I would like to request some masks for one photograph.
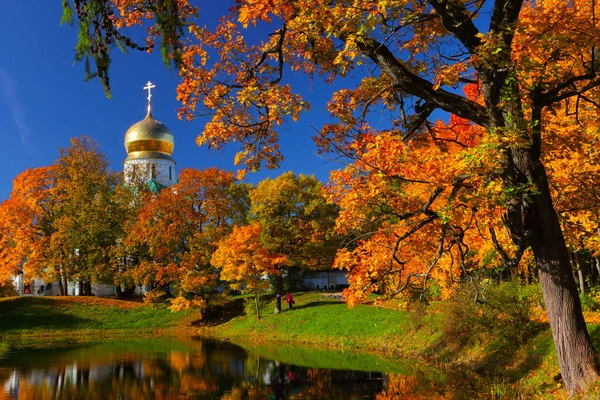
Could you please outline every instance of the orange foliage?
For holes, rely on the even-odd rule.
[[[209,264],[211,255],[218,240],[229,232],[233,223],[244,218],[247,206],[243,186],[237,185],[232,173],[219,170],[215,168],[210,168],[203,171],[188,169],[182,170],[177,184],[148,199],[141,211],[135,224],[128,233],[125,244],[136,250],[139,263],[130,267],[127,273],[137,282],[162,286],[174,285],[180,297],[173,304],[174,309],[193,307],[206,308],[208,299],[217,287],[217,273]]]
[[[286,255],[271,252],[260,243],[260,233],[261,227],[259,223],[255,222],[249,225],[235,227],[230,235],[222,240],[213,255],[211,263],[216,267],[221,269],[221,279],[229,281],[232,287],[246,293],[254,293],[264,291],[269,288],[269,281],[265,275],[275,275],[279,274],[278,266],[290,264]]]
[[[15,178],[10,198],[0,204],[0,281],[6,281],[11,276],[15,276],[20,269],[25,268],[30,272],[41,271],[45,266],[44,250],[52,230],[49,224],[50,215],[49,204],[55,182],[55,178],[51,166],[32,169],[28,169]]]
[[[278,127],[287,120],[295,120],[310,106],[282,80],[284,61],[290,69],[313,77],[317,74],[330,83],[354,70],[361,78],[356,89],[342,88],[333,94],[327,110],[339,121],[325,125],[315,139],[322,152],[337,152],[353,161],[345,169],[333,173],[328,198],[343,209],[337,222],[338,232],[349,235],[348,246],[338,254],[337,266],[350,268],[352,284],[350,304],[361,300],[368,291],[377,290],[392,294],[416,281],[433,278],[446,289],[473,269],[500,265],[514,255],[514,247],[500,217],[509,197],[535,191],[532,187],[504,188],[499,178],[505,148],[526,146],[532,128],[489,130],[452,114],[447,123],[424,124],[407,134],[423,105],[419,100],[407,107],[390,73],[370,74],[361,69],[370,56],[365,43],[372,37],[399,54],[405,69],[431,82],[431,90],[440,93],[460,86],[470,101],[486,107],[481,85],[477,74],[494,63],[509,50],[520,92],[527,93],[555,86],[585,72],[589,66],[580,51],[595,44],[600,36],[592,18],[594,2],[549,0],[525,2],[519,16],[511,49],[506,49],[502,31],[481,32],[476,35],[477,49],[453,58],[443,50],[458,46],[431,3],[411,0],[366,0],[359,3],[269,0],[243,0],[211,30],[191,20],[179,70],[182,80],[177,92],[182,105],[180,116],[192,120],[202,111],[213,115],[196,142],[218,150],[232,141],[243,145],[234,160],[242,166],[240,176],[261,166],[276,167],[282,158],[278,145]],[[573,116],[554,114],[551,109],[544,114],[546,160],[563,225],[573,248],[587,247],[600,253],[595,193],[578,189],[592,186],[596,176],[593,146],[579,146],[582,130],[594,144],[594,117],[586,117],[586,130],[573,125]],[[156,16],[138,0],[113,0],[116,27],[137,25]],[[246,33],[263,23],[274,29],[263,42],[251,42]],[[187,20],[197,12],[185,0],[176,2],[177,15]],[[522,97],[525,119],[529,118],[531,98]],[[173,248],[174,242],[168,246],[150,245],[153,253],[161,257],[161,248]],[[384,112],[391,117],[384,124],[372,116]],[[479,10],[471,10],[472,4],[457,2],[475,17]],[[148,43],[154,43],[159,32],[152,28]],[[174,274],[165,265],[156,276]],[[169,224],[166,233],[173,238],[170,229],[179,229]]]
[[[418,134],[408,143],[397,140],[397,132],[366,133],[349,145],[357,161],[344,169],[332,173],[328,188],[330,201],[336,202],[341,210],[336,226],[338,231],[350,237],[346,247],[338,253],[335,266],[349,269],[351,287],[347,293],[348,303],[353,305],[365,298],[366,294],[376,291],[392,296],[411,288],[426,289],[427,280],[433,279],[448,293],[454,284],[475,268],[497,266],[499,261],[490,238],[490,229],[495,228],[498,240],[506,247],[510,247],[509,239],[499,227],[501,188],[499,184],[486,178],[491,170],[497,167],[498,157],[489,156],[497,148],[483,129],[453,115],[446,125],[439,121],[426,132]],[[477,92],[468,90],[471,95]]]

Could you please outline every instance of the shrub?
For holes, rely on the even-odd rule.
[[[166,292],[164,290],[158,289],[153,289],[145,294],[144,299],[144,303],[154,306],[158,304],[163,303],[167,300],[168,296]]]
[[[537,326],[532,319],[533,311],[536,306],[542,303],[542,297],[539,285],[526,285],[517,280],[507,281],[496,285],[491,285],[486,295],[487,299],[486,303],[488,310],[486,311],[491,321],[497,324],[497,334],[499,338],[506,341],[522,343],[536,330]]]
[[[583,311],[598,311],[600,308],[600,304],[594,294],[590,293],[580,293],[580,298]]]
[[[408,304],[407,309],[407,322],[411,331],[417,331],[421,329],[425,324],[425,319],[427,315],[427,303],[424,301],[416,301]]]
[[[13,284],[10,280],[4,282],[0,282],[0,297],[6,297],[15,296],[16,294]]]
[[[532,319],[533,309],[539,304],[541,296],[539,285],[524,285],[517,281],[511,281],[498,284],[487,282],[479,289],[481,302],[475,302],[475,290],[472,285],[463,285],[455,292],[453,296],[442,304],[442,316],[441,327],[444,338],[459,345],[463,345],[470,341],[477,340],[481,342],[494,342],[500,345],[512,345],[522,343],[534,333],[538,326]]]
[[[485,323],[482,319],[483,315],[481,305],[474,301],[470,290],[465,287],[460,287],[452,296],[441,304],[441,330],[443,337],[446,342],[455,344],[461,346],[477,338],[477,332],[480,332],[482,327]]]

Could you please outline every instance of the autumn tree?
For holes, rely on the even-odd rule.
[[[39,275],[46,271],[45,277],[52,279],[61,277],[60,264],[48,263],[46,250],[51,236],[55,230],[52,225],[53,215],[51,209],[53,199],[52,191],[56,183],[55,176],[51,167],[42,167],[26,170],[17,176],[13,183],[13,189],[9,198],[0,204],[0,281],[6,281],[12,276],[16,276],[21,270],[25,270],[27,277],[31,278]],[[61,284],[61,294],[64,294],[64,288]]]
[[[218,271],[210,265],[210,259],[218,241],[230,232],[233,225],[245,220],[248,209],[248,185],[237,183],[232,173],[212,168],[204,170],[184,169],[179,176],[179,182],[172,187],[164,189],[157,195],[148,197],[138,216],[136,223],[130,229],[124,242],[126,246],[137,249],[135,255],[137,262],[128,267],[128,274],[137,283],[141,283],[168,291],[173,287],[176,291],[173,305],[176,309],[194,307],[207,311],[218,287]]]
[[[53,166],[27,170],[15,179],[11,197],[0,206],[0,212],[5,213],[1,226],[2,254],[5,272],[14,276],[19,269],[25,269],[27,278],[39,277],[48,282],[58,281],[61,295],[67,295],[67,280],[78,280],[82,285],[90,282],[112,282],[107,250],[115,241],[120,231],[119,212],[112,202],[111,193],[117,181],[116,175],[108,170],[108,163],[103,155],[99,152],[97,144],[86,137],[71,139],[72,147],[59,149],[60,155]]]
[[[284,254],[271,251],[262,244],[260,239],[262,227],[260,223],[254,222],[249,225],[235,226],[230,235],[220,241],[216,250],[213,254],[211,260],[212,265],[220,269],[221,279],[229,282],[231,287],[244,293],[254,294],[256,314],[256,318],[260,321],[259,295],[269,290],[270,286],[269,276],[277,276],[281,273],[279,267],[289,264],[289,260]]]
[[[497,255],[497,248],[505,248],[509,241],[500,225],[499,211],[496,202],[501,195],[499,185],[487,184],[481,174],[482,165],[474,160],[484,131],[453,115],[447,125],[440,122],[431,126],[429,134],[413,139],[409,146],[384,133],[364,139],[362,148],[356,150],[357,161],[334,173],[328,187],[330,199],[340,205],[341,213],[336,222],[336,229],[347,237],[344,247],[338,254],[335,265],[349,269],[351,286],[346,296],[350,305],[361,302],[367,294],[375,291],[390,297],[412,291],[425,296],[429,282],[437,282],[446,297],[458,282],[473,282],[474,275],[482,270],[497,271],[503,262]],[[520,260],[506,257],[506,269],[512,270]],[[471,192],[467,187],[480,187]],[[483,302],[486,298],[481,296],[476,299]]]
[[[553,197],[567,243],[572,256],[574,267],[579,276],[580,291],[585,291],[584,282],[593,277],[592,282],[597,282],[598,270],[597,258],[600,254],[600,238],[599,234],[600,222],[600,194],[597,183],[600,179],[600,167],[597,162],[600,155],[600,150],[597,145],[599,131],[597,114],[594,109],[583,108],[579,109],[575,124],[570,116],[566,115],[570,112],[569,108],[559,109],[547,117],[545,149],[543,157],[548,170]],[[588,254],[592,257],[586,273],[584,273],[582,255]]]
[[[146,181],[139,179],[134,179],[126,185],[119,185],[114,188],[113,200],[120,211],[121,235],[109,249],[110,267],[113,274],[113,282],[116,287],[116,293],[118,297],[132,297],[138,284],[130,273],[130,270],[139,264],[140,260],[144,259],[147,252],[147,248],[135,244],[129,245],[125,240],[132,231],[142,209],[154,193],[150,189]]]
[[[116,173],[108,169],[108,160],[100,151],[97,143],[86,136],[71,139],[71,146],[59,149],[59,156],[53,168],[56,178],[56,186],[53,191],[54,199],[52,208],[54,232],[50,241],[50,248],[54,259],[62,260],[69,279],[76,280],[80,286],[80,294],[91,295],[91,283],[113,283],[114,272],[111,266],[110,249],[123,235],[124,208],[114,199],[114,189],[122,183]]]
[[[179,99],[183,102],[182,116],[190,119],[209,112],[212,116],[197,142],[219,148],[232,141],[243,145],[235,161],[244,162],[246,170],[254,170],[263,164],[274,167],[282,157],[276,144],[278,137],[277,127],[287,120],[296,120],[307,105],[283,76],[290,69],[333,82],[351,72],[363,78],[355,88],[339,90],[329,107],[340,122],[325,126],[317,139],[324,151],[335,150],[351,160],[372,138],[387,135],[389,139],[407,144],[428,133],[429,120],[436,110],[454,115],[484,129],[483,145],[474,147],[485,162],[482,185],[501,183],[502,219],[511,236],[512,248],[495,247],[511,262],[529,247],[534,254],[563,378],[569,393],[579,392],[598,377],[597,359],[583,317],[569,261],[569,255],[550,191],[549,180],[542,157],[548,133],[547,120],[555,110],[569,106],[573,123],[583,108],[595,108],[598,103],[598,31],[596,2],[545,0],[541,1],[503,0],[492,3],[460,0],[323,2],[311,0],[293,1],[240,1],[213,31],[190,23],[188,44],[181,51]],[[106,8],[91,14],[97,17],[117,12],[117,24],[138,24],[147,16],[134,7],[148,5],[140,0],[100,1]],[[433,189],[427,198],[435,202],[437,192],[459,192],[481,184],[469,181],[470,175]],[[269,22],[274,31],[260,43],[248,43],[242,31]],[[172,2],[169,14],[180,21],[186,19],[187,2]],[[461,95],[457,89],[467,84],[476,84],[481,94],[480,101]],[[102,30],[90,31],[90,24],[79,25],[102,45],[111,43]],[[76,1],[78,17],[85,22],[89,11],[80,7],[92,1]],[[421,216],[427,220],[430,208],[426,199]],[[336,103],[343,98],[350,107],[340,109]],[[403,259],[392,260],[401,269]],[[382,110],[388,118],[381,124]],[[404,162],[411,163],[410,152]]]
[[[334,235],[333,229],[337,215],[337,206],[326,203],[322,184],[313,176],[287,172],[273,179],[268,178],[260,182],[250,193],[251,204],[250,211],[250,218],[261,224],[260,239],[264,247],[276,253],[285,254],[292,265],[307,270],[327,269],[331,267],[338,243],[338,237]],[[283,292],[281,274],[278,274],[276,288],[279,294]]]

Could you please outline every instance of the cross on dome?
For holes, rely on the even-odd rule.
[[[148,113],[150,113],[151,102],[152,92],[151,94],[151,89],[157,87],[150,81],[148,81],[146,85],[143,89],[148,90],[148,98],[147,96],[148,103]]]

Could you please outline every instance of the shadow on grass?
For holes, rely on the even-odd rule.
[[[191,325],[195,327],[214,327],[228,322],[234,318],[244,315],[244,298],[239,298],[227,303],[226,306],[219,306],[212,309],[209,315],[205,318],[192,321]]]
[[[282,306],[282,311],[292,311],[296,309],[304,309],[308,308],[325,306],[336,305],[344,304],[343,302],[329,301],[315,301],[304,304],[295,306],[291,309]]]
[[[8,299],[0,302],[0,333],[10,333],[15,331],[28,330],[36,331],[41,330],[71,330],[81,328],[91,328],[95,321],[70,314],[61,311],[51,299],[32,297],[16,297],[18,298]]]
[[[544,360],[553,350],[553,344],[548,325],[532,322],[525,337],[520,341],[513,336],[507,334],[506,327],[500,326],[489,327],[488,332],[476,327],[469,329],[465,326],[464,332],[451,329],[443,333],[427,350],[428,354],[446,361],[459,360],[466,352],[472,352],[474,348],[480,355],[464,371],[467,380],[477,381],[477,377],[482,377],[490,383],[497,380],[511,384],[526,378],[541,367]],[[537,390],[546,390],[555,385],[553,375],[537,385]]]

